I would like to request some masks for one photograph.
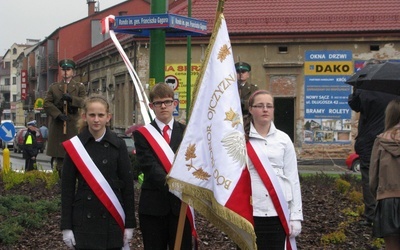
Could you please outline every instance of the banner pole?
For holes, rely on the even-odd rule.
[[[184,227],[185,223],[187,207],[188,207],[187,203],[186,203],[182,201],[180,211],[178,224],[177,229],[175,242],[174,246],[174,250],[179,250],[181,249],[181,245],[183,234]]]

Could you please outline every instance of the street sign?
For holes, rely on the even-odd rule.
[[[6,142],[8,142],[12,140],[14,138],[15,134],[15,128],[13,123],[9,122],[5,122],[0,125],[0,139]]]
[[[178,104],[174,110],[173,112],[173,116],[179,116],[179,93],[175,92],[174,95],[174,100],[176,100]]]
[[[179,82],[178,78],[172,75],[169,75],[165,77],[165,83],[166,83],[171,87],[172,87],[174,91],[177,90],[178,86],[179,86]]]
[[[198,36],[207,34],[207,22],[202,20],[192,18],[173,14],[152,14],[148,15],[126,16],[119,16],[115,17],[115,22],[112,28],[115,32],[132,34],[140,36],[149,36],[150,34],[149,30],[154,29],[162,29],[166,30],[166,36],[170,37],[185,36],[191,35],[192,36]]]

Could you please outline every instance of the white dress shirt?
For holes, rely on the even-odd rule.
[[[167,132],[169,136],[170,139],[171,137],[174,122],[174,118],[173,120],[172,118],[168,124],[165,124],[156,118],[155,117],[155,121],[158,127],[160,128],[161,132],[162,132],[165,126],[168,125],[169,127],[168,131]]]
[[[252,123],[250,130],[249,139],[252,143],[256,143],[265,148],[265,152],[268,156],[270,162],[277,176],[284,195],[288,204],[290,212],[290,220],[303,220],[301,193],[298,173],[296,153],[292,142],[289,136],[282,131],[277,129],[272,121],[268,135],[266,137],[262,137],[256,130]],[[278,216],[269,194],[257,171],[249,158],[249,169],[251,177],[253,206],[253,216],[262,217]]]

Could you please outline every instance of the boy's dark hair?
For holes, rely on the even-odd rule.
[[[151,89],[149,96],[149,101],[152,102],[156,98],[164,98],[169,97],[173,99],[174,97],[174,92],[172,88],[167,84],[162,82],[158,83]]]

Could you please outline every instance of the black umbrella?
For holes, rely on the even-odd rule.
[[[397,95],[400,95],[400,63],[396,62],[387,62],[379,64],[371,64],[367,65],[362,69],[350,77],[346,82],[346,83],[351,85],[358,89],[362,89],[376,91],[384,92]]]

